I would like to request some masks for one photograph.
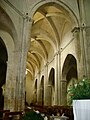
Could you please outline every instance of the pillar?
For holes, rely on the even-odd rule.
[[[12,111],[16,110],[15,109],[15,95],[16,81],[15,74],[16,76],[14,69],[13,61],[11,60],[7,62],[7,73],[6,80],[5,89],[4,102],[4,109],[7,110],[5,109]]]
[[[61,81],[61,53],[62,52],[58,51],[58,105],[61,105],[61,83],[60,85]]]
[[[61,88],[61,105],[67,105],[67,81],[62,79],[60,82]]]
[[[37,76],[37,104],[40,104],[40,98],[41,100],[40,95],[40,91],[41,93],[40,88],[40,71]]]
[[[42,101],[43,103],[42,99],[43,101],[42,94],[42,87],[41,87],[39,88],[38,89],[38,95],[37,104],[42,105]]]
[[[56,53],[55,56],[55,105],[58,105],[58,53]]]
[[[88,56],[87,51],[87,43],[88,45],[86,38],[86,24],[85,11],[84,0],[79,0],[77,1],[79,12],[79,21],[80,35],[81,49],[82,54],[81,52],[82,56],[83,68],[83,70],[84,76],[88,76],[88,68],[87,70],[88,66],[88,58],[87,54]]]
[[[82,51],[81,44],[82,44],[80,40],[80,28],[78,27],[74,27],[72,31],[74,41],[75,47],[76,58],[77,62],[76,60],[77,64],[77,68],[78,78],[82,78],[82,77],[84,74],[84,67],[83,61],[82,57],[83,58],[82,53],[81,49]]]
[[[32,23],[33,22],[29,20],[31,20],[28,16],[28,15],[27,13],[23,19],[23,27],[22,36],[21,40],[22,38],[21,43],[21,49],[19,59],[18,73],[17,78],[17,84],[18,82],[17,86],[17,90],[16,95],[17,93],[16,97],[17,95],[16,99],[17,97],[17,110],[24,110],[25,106],[25,90],[26,92],[25,88],[25,84],[26,80],[25,82],[26,78],[26,63],[28,48],[29,34],[29,30],[31,29],[29,29]]]
[[[86,65],[87,69],[87,76],[90,80],[90,27],[86,27],[85,29],[86,33],[86,38],[87,44],[86,42],[87,47],[86,45],[87,51],[86,55],[87,59],[86,61],[87,63],[87,67]]]
[[[60,84],[61,76],[61,56],[60,51],[58,51],[55,56],[55,103],[56,105],[60,105],[61,103],[61,88]]]
[[[48,105],[51,106],[52,106],[52,85],[49,85],[47,86],[48,90]]]
[[[48,90],[49,92],[48,85],[48,64],[46,64],[45,66],[45,70],[44,74],[45,72],[44,76],[45,74],[44,79],[44,105],[46,105],[46,106],[50,104],[48,103],[50,103],[48,99],[49,95]]]

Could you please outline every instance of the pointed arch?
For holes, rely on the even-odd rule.
[[[0,30],[4,31],[8,33],[9,33],[12,38],[13,41],[16,45],[17,47],[17,41],[18,37],[15,26],[13,22],[10,17],[4,9],[0,6]]]
[[[40,90],[40,103],[43,107],[44,103],[44,76],[41,77]]]
[[[7,67],[8,55],[6,47],[4,42],[0,36],[0,87],[2,87],[6,82],[6,77]]]
[[[63,65],[62,74],[62,79],[68,80],[66,81],[69,82],[71,78],[77,78],[78,77],[77,70],[77,63],[76,59],[72,54],[68,54],[66,57],[66,58]]]
[[[54,103],[54,94],[55,88],[54,90],[55,86],[55,69],[53,68],[52,67],[49,73],[48,86],[49,98],[48,97],[49,105],[51,105],[51,107]]]

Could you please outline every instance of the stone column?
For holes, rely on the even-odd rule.
[[[42,97],[42,93],[43,95],[42,90],[42,86],[40,89],[40,104],[42,105],[43,98]]]
[[[87,76],[87,57],[86,46],[86,42],[85,33],[85,29],[84,28],[80,28],[80,34],[81,46],[82,56],[83,70],[83,75],[81,76]]]
[[[62,92],[61,89],[62,86],[61,81],[61,55],[60,51],[58,51],[55,56],[55,71],[56,69],[55,74],[55,104],[57,105],[61,105],[61,96],[62,98],[61,93]]]
[[[48,86],[48,104],[49,106],[52,105],[52,85],[48,85],[47,88]]]
[[[67,81],[66,80],[62,80],[60,81],[61,89],[61,105],[67,105]]]
[[[17,71],[18,75],[17,76],[17,84],[16,88],[17,86],[16,91],[16,107],[17,105],[16,109],[19,110],[24,110],[25,106],[25,84],[26,80],[25,82],[26,78],[26,63],[28,48],[29,34],[29,27],[31,26],[31,22],[29,21],[32,20],[28,17],[27,13],[26,15],[23,19],[23,28],[22,32],[21,45],[19,59],[18,73]]]
[[[74,41],[75,45],[76,58],[77,62],[76,60],[77,66],[77,72],[79,76],[77,77],[81,78],[84,73],[84,69],[83,71],[84,67],[82,58],[81,49],[82,51],[81,47],[81,43],[82,44],[80,40],[80,28],[78,27],[74,27],[72,31]]]
[[[58,105],[61,105],[61,84],[60,86],[61,80],[61,54],[59,50],[58,52],[58,85],[57,83],[58,87],[57,85],[58,89],[58,98],[57,96],[58,101]]]
[[[40,101],[39,103],[40,99],[40,71],[37,76],[37,104],[40,104]]]
[[[41,88],[38,88],[37,91],[37,104],[41,105]]]
[[[9,111],[14,111],[15,109],[15,95],[16,81],[15,77],[16,73],[15,75],[13,60],[11,60],[7,62],[7,73],[6,78],[7,76],[6,80],[5,89],[4,102],[4,109],[11,110]]]
[[[48,96],[49,96],[48,89],[48,64],[45,65],[45,70],[44,83],[44,105],[49,105]]]
[[[37,103],[40,105],[42,105],[42,87],[41,87],[39,88],[38,89],[38,96]]]
[[[58,105],[58,53],[56,53],[55,56],[55,105]]]
[[[86,34],[86,38],[87,44],[86,42],[87,48],[86,46],[87,50],[86,56],[87,58],[87,77],[90,78],[90,27],[89,26],[85,28]]]
[[[6,82],[5,88],[4,105],[4,109],[9,109],[11,111],[20,110],[24,110],[25,102],[25,78],[26,62],[28,45],[27,41],[28,43],[28,31],[29,33],[30,29],[28,29],[28,26],[32,23],[28,21],[30,20],[29,19],[27,15],[26,14],[24,18],[20,16],[20,18],[19,18],[21,21],[20,26],[23,26],[23,29],[19,27],[20,31],[19,36],[19,38],[18,37],[17,42],[19,43],[19,49],[16,49],[16,46],[14,46],[15,44],[13,45],[12,50],[11,50],[7,53],[9,54],[8,57],[7,67]],[[18,39],[21,41],[18,42]],[[23,25],[22,23],[23,20]]]
[[[66,105],[67,103],[67,94],[66,96],[67,90],[67,81],[66,80],[62,80],[61,76],[62,78],[61,73],[61,53],[59,49],[55,56],[55,104],[58,105]]]
[[[87,57],[88,59],[87,54],[87,43],[88,45],[86,38],[86,24],[85,11],[84,0],[79,0],[77,1],[79,13],[79,21],[80,35],[81,49],[82,54],[81,52],[82,56],[83,67],[83,71],[84,75],[83,73],[84,76],[88,76],[88,68],[87,70],[88,66],[88,64],[87,60],[88,62]]]
[[[41,89],[37,88],[37,104],[39,104],[40,96],[40,90]]]

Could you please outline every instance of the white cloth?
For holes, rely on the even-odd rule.
[[[73,110],[74,116],[74,120],[90,120],[90,100],[73,100]]]

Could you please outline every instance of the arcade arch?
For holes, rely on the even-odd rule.
[[[45,85],[47,84],[48,78],[46,74],[49,69],[50,69],[49,66],[53,64],[54,67],[56,72],[55,76],[56,82],[57,80],[56,85],[52,88],[57,87],[55,90],[56,94],[59,94],[57,95],[60,101],[62,94],[59,96],[60,91],[60,86],[64,87],[62,85],[58,85],[59,84],[63,84],[59,81],[62,81],[61,79],[65,79],[62,77],[61,68],[61,52],[63,52],[61,48],[63,48],[68,45],[68,44],[73,38],[72,29],[77,26],[78,26],[78,21],[74,13],[67,5],[63,4],[63,2],[56,1],[52,0],[54,1],[49,0],[48,2],[39,2],[31,9],[30,13],[28,13],[31,17],[32,21],[30,39],[30,46],[28,50],[27,59],[27,68],[31,70],[34,77],[39,76],[39,78],[38,80],[40,81],[41,74],[43,74],[45,78],[44,86]],[[52,94],[52,96],[48,99],[50,99],[48,104],[53,105],[54,103],[57,104],[61,104],[60,103],[57,99],[56,101],[56,103],[55,102],[54,95],[54,88]],[[51,74],[49,77],[49,79],[53,79],[51,78],[50,78]],[[51,84],[49,84],[48,87],[49,90],[49,87]],[[68,76],[67,74],[67,79],[69,79]],[[70,74],[70,71],[67,73]],[[33,81],[35,80],[32,77]],[[52,86],[53,86],[54,83],[52,83]],[[59,92],[56,92],[58,89]],[[51,89],[49,92],[52,91]],[[47,65],[47,70],[46,68]],[[45,94],[44,97],[45,99]],[[32,67],[31,65],[32,63]],[[49,82],[51,82],[50,80]],[[32,59],[29,59],[30,58]],[[59,86],[59,89],[58,88]],[[62,104],[62,101],[61,102]]]
[[[55,69],[53,68],[51,68],[49,75],[48,84],[48,88],[49,96],[48,97],[49,105],[52,105],[50,106],[54,105],[55,100],[54,102],[55,92]]]
[[[67,100],[68,96],[66,96],[67,91],[69,87],[75,83],[78,78],[77,65],[77,61],[75,57],[71,54],[68,54],[66,57],[66,58],[63,65],[62,74],[62,83],[64,82],[64,84],[62,84],[62,86],[63,90],[64,89],[62,93],[63,95],[63,99],[64,103],[68,104],[68,99]],[[66,100],[67,102],[67,103],[65,102]]]

